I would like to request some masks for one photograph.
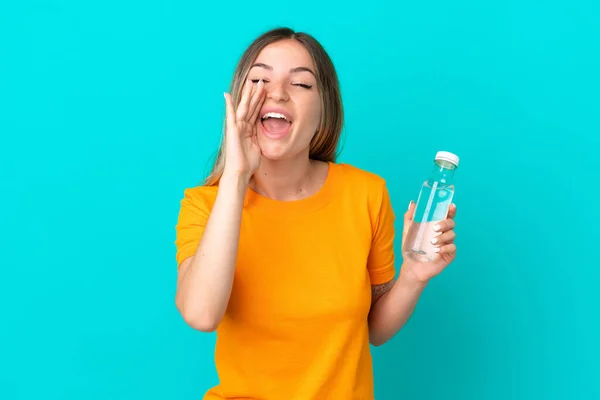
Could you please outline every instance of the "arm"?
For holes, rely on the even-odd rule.
[[[401,268],[398,280],[372,286],[372,304],[369,316],[369,331],[371,343],[376,346],[383,344],[393,337],[404,325],[411,316],[420,297],[428,282],[442,271],[448,264],[454,260],[456,252],[454,225],[454,217],[456,213],[456,206],[452,205],[449,210],[448,218],[439,224],[439,235],[435,246],[439,248],[439,255],[433,262],[423,263],[405,261]],[[406,234],[407,230],[413,216],[415,206],[412,202],[405,214],[403,238]]]
[[[447,219],[439,224],[439,235],[436,244],[439,249],[439,256],[434,262],[424,263],[405,261],[400,269],[400,275],[396,281],[392,280],[382,284],[372,285],[372,291],[371,310],[369,314],[369,341],[375,346],[380,346],[392,338],[406,323],[412,314],[422,293],[430,279],[439,274],[454,258],[456,253],[454,226],[454,217],[456,213],[456,206],[451,204]],[[388,193],[384,191],[383,203],[379,226],[370,257],[374,271],[381,271],[378,265],[394,266],[393,246],[394,230],[393,217]],[[403,243],[415,211],[415,204],[411,201],[404,215],[404,228],[402,234]]]
[[[224,177],[221,180],[215,202],[207,222],[206,227],[194,256],[185,259],[181,264],[179,270],[176,297],[176,305],[185,321],[192,327],[201,331],[209,332],[215,330],[224,314],[230,297],[232,287],[239,240],[242,210],[247,184],[247,179],[235,176]]]
[[[208,217],[205,227],[194,255],[180,263],[176,299],[176,304],[185,321],[194,328],[203,331],[214,331],[223,317],[228,304],[232,288],[240,234],[242,212],[244,200],[250,178],[259,166],[261,154],[257,139],[256,119],[265,99],[264,83],[260,81],[257,85],[244,85],[240,102],[236,111],[230,94],[224,93],[226,105],[226,121],[225,144],[226,164],[220,180],[216,199]]]
[[[408,320],[412,314],[423,290],[426,284],[418,280],[409,272],[405,272],[406,268],[402,267],[399,278],[383,284],[372,286],[372,305],[369,317],[369,334],[371,344],[378,346],[383,344],[393,337],[404,325]]]
[[[368,319],[370,343],[376,346],[383,344],[395,335],[404,325],[411,315],[425,285],[415,280],[415,276],[411,271],[411,265],[405,262],[402,266],[397,280],[394,280],[396,259],[394,247],[395,241],[395,215],[392,208],[390,196],[385,185],[380,188],[380,197],[377,203],[376,214],[372,218],[376,223],[367,264],[372,284],[372,293],[371,308]],[[415,205],[411,202],[405,214],[405,228],[412,215]]]

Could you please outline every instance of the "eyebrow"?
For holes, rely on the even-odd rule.
[[[316,76],[316,75],[310,68],[300,66],[302,67],[298,67],[290,69],[290,73],[307,72],[308,72]],[[272,72],[273,68],[273,67],[263,63],[254,63],[251,68],[258,67],[266,69]]]

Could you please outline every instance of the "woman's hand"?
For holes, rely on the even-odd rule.
[[[265,99],[264,83],[261,79],[258,84],[254,84],[248,79],[242,90],[241,99],[236,111],[234,108],[232,98],[229,93],[225,93],[226,105],[225,162],[224,175],[231,174],[249,179],[260,165],[261,153],[257,136],[258,132],[256,123],[261,109]]]
[[[436,276],[440,273],[455,259],[456,253],[456,246],[454,243],[456,235],[454,231],[455,223],[454,219],[457,209],[453,203],[449,209],[448,218],[433,227],[439,234],[432,239],[436,242],[432,243],[438,252],[433,261],[424,263],[406,259],[403,266],[409,272],[421,283],[425,284],[432,278]],[[414,202],[411,202],[410,206],[404,216],[404,226],[402,243],[404,243],[409,227],[412,222],[416,206]]]

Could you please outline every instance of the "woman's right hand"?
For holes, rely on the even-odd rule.
[[[265,98],[264,83],[261,79],[256,85],[251,80],[247,80],[242,91],[241,99],[236,111],[234,108],[232,98],[228,92],[224,94],[226,101],[225,162],[224,175],[228,175],[232,174],[238,177],[242,177],[249,180],[252,175],[260,165],[261,153],[257,138],[258,130],[256,123]]]

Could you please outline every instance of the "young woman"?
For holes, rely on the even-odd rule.
[[[283,28],[263,33],[245,51],[235,71],[230,94],[225,94],[226,126],[223,142],[213,169],[204,185],[185,190],[176,230],[177,259],[179,270],[176,304],[186,323],[201,331],[218,331],[215,358],[220,383],[206,393],[205,400],[230,398],[292,400],[329,399],[372,399],[374,394],[370,347],[385,343],[406,323],[429,280],[441,272],[455,258],[454,205],[447,219],[438,225],[438,258],[431,263],[403,262],[397,280],[394,250],[394,215],[385,181],[380,176],[334,160],[343,123],[342,105],[336,72],[328,54],[312,36]],[[405,233],[415,208],[413,201],[404,215]]]

